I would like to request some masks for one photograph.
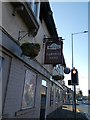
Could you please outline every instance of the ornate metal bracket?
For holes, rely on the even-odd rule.
[[[18,37],[18,41],[19,41],[25,37],[27,34],[29,37],[29,32],[27,31],[19,31]],[[21,35],[22,34],[24,35]]]
[[[51,41],[55,39],[61,41],[66,40],[61,37],[55,38],[57,37],[48,37],[48,35],[44,35],[43,42],[43,44],[50,40]]]

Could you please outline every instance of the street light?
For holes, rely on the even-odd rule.
[[[87,33],[89,31],[85,31],[81,32],[73,33],[71,34],[72,46],[72,70],[74,66],[73,67],[74,62],[73,57],[73,36],[77,34]],[[74,96],[73,103],[73,108],[74,106],[73,111],[76,112],[76,85],[74,85],[74,94],[73,98]]]
[[[77,34],[87,33],[89,31],[85,31],[81,32],[73,33],[71,34],[72,46],[72,69],[73,67],[73,36]]]

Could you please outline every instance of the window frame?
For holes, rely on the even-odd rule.
[[[54,86],[52,82],[51,81],[50,88],[50,106],[52,106],[54,102]]]
[[[34,15],[36,18],[38,22],[39,20],[40,8],[40,0],[28,0],[29,3],[30,1],[30,5]]]
[[[31,69],[27,69],[25,72],[25,76],[23,88],[22,96],[21,105],[21,109],[23,110],[27,109],[32,108],[35,106],[35,100],[36,88],[37,74],[33,71]],[[34,83],[27,84],[29,85],[32,84],[35,86],[31,89],[30,89],[30,86],[28,90],[27,89],[27,93],[28,91],[29,90],[32,90],[33,94],[31,97],[32,97],[32,101],[31,99],[32,103],[31,105],[29,104],[28,106],[27,103],[25,107],[24,104],[23,106],[24,102],[28,103],[26,102],[24,96],[25,98],[25,88],[28,80],[30,81],[28,82],[32,82],[31,77],[29,79],[27,76],[27,74],[31,75],[29,73],[30,73],[32,73],[33,76],[34,74]],[[30,72],[28,73],[27,72],[29,71]],[[33,79],[33,78],[32,77],[32,79]],[[30,92],[30,94],[31,94],[31,93]],[[29,100],[29,102],[30,102],[30,101]]]

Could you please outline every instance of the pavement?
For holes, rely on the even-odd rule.
[[[62,106],[62,108],[56,108],[58,109],[48,115],[46,119],[47,120],[58,120],[56,119],[61,120],[89,120],[87,116],[86,118],[86,115],[80,111],[81,110],[76,109],[76,113],[72,111],[72,108],[66,106]]]

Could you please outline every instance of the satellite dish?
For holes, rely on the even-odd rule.
[[[70,72],[70,68],[66,67],[65,69],[64,67],[64,72],[65,74],[69,74]]]

